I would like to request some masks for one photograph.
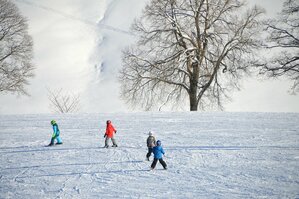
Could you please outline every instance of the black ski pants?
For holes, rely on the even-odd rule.
[[[148,154],[147,152],[146,156],[148,159],[150,157],[152,152],[153,152],[153,148],[148,147]]]
[[[164,160],[162,159],[164,158],[157,159],[155,157],[152,163],[151,168],[154,169],[158,161],[159,159],[159,161],[165,170],[167,167],[167,166]]]

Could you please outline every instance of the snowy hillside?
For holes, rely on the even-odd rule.
[[[48,113],[52,111],[49,107],[48,89],[55,91],[60,89],[74,93],[80,94],[81,103],[80,112],[102,112],[125,111],[127,108],[119,98],[119,92],[118,71],[121,66],[121,53],[122,49],[133,42],[136,38],[128,33],[134,18],[140,15],[145,4],[146,0],[88,0],[88,4],[86,0],[40,0],[36,1],[32,0],[12,0],[19,8],[21,13],[28,19],[29,32],[33,39],[34,43],[34,63],[36,67],[35,77],[30,80],[30,84],[28,90],[31,96],[25,96],[19,97],[9,94],[1,96],[0,103],[7,106],[0,106],[0,114]]]
[[[299,198],[299,113],[285,113],[130,113],[122,114],[51,115],[0,115],[0,198],[176,198],[295,198]],[[149,130],[153,130],[157,139],[161,140],[166,153],[164,159],[168,165],[168,170],[164,171],[159,163],[154,171],[148,171],[151,163],[145,160],[147,150],[145,142]],[[119,144],[118,148],[103,149],[105,123],[106,119],[111,119],[117,130],[116,139]],[[49,142],[52,131],[50,124],[50,119],[56,119],[59,125],[64,144],[52,147],[43,147]]]

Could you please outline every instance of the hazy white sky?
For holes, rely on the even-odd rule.
[[[118,94],[117,71],[121,65],[120,54],[122,48],[132,42],[133,38],[117,30],[111,30],[112,26],[126,31],[133,20],[141,11],[144,5],[144,0],[45,0],[13,0],[28,20],[30,33],[34,41],[34,62],[36,66],[35,77],[30,81],[31,85],[27,87],[31,97],[24,96],[18,97],[8,94],[0,96],[0,114],[39,113],[50,113],[47,89],[55,90],[60,88],[81,95],[81,112],[110,112],[127,111],[127,107],[121,101]],[[232,102],[228,102],[225,106],[225,111],[246,111],[281,112],[299,112],[299,96],[288,95],[288,90],[291,86],[291,82],[284,80],[261,81],[256,78],[243,79],[243,86],[241,91],[235,91],[232,95]],[[280,11],[283,0],[249,0],[250,4],[258,4],[265,8],[269,16],[274,16],[276,12]]]

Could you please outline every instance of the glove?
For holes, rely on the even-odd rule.
[[[115,135],[117,131],[115,129]]]
[[[105,139],[106,135],[105,133],[104,137]]]

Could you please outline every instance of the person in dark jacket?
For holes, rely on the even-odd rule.
[[[159,140],[158,140],[155,147],[153,147],[154,159],[151,165],[151,169],[154,169],[158,161],[159,159],[159,161],[165,170],[167,169],[167,166],[165,162],[162,157],[165,153],[161,145],[161,141]]]
[[[151,131],[150,130],[149,135],[147,139],[148,154],[147,152],[146,157],[146,158],[149,162],[149,156],[150,158],[152,151],[153,153],[153,148],[156,144],[156,140],[154,136],[153,137],[153,132]]]
[[[51,146],[54,145],[55,138],[57,141],[56,145],[57,144],[62,144],[62,141],[60,137],[60,131],[57,124],[55,120],[53,120],[52,119],[51,124],[53,128],[53,132],[50,144],[47,146]]]

